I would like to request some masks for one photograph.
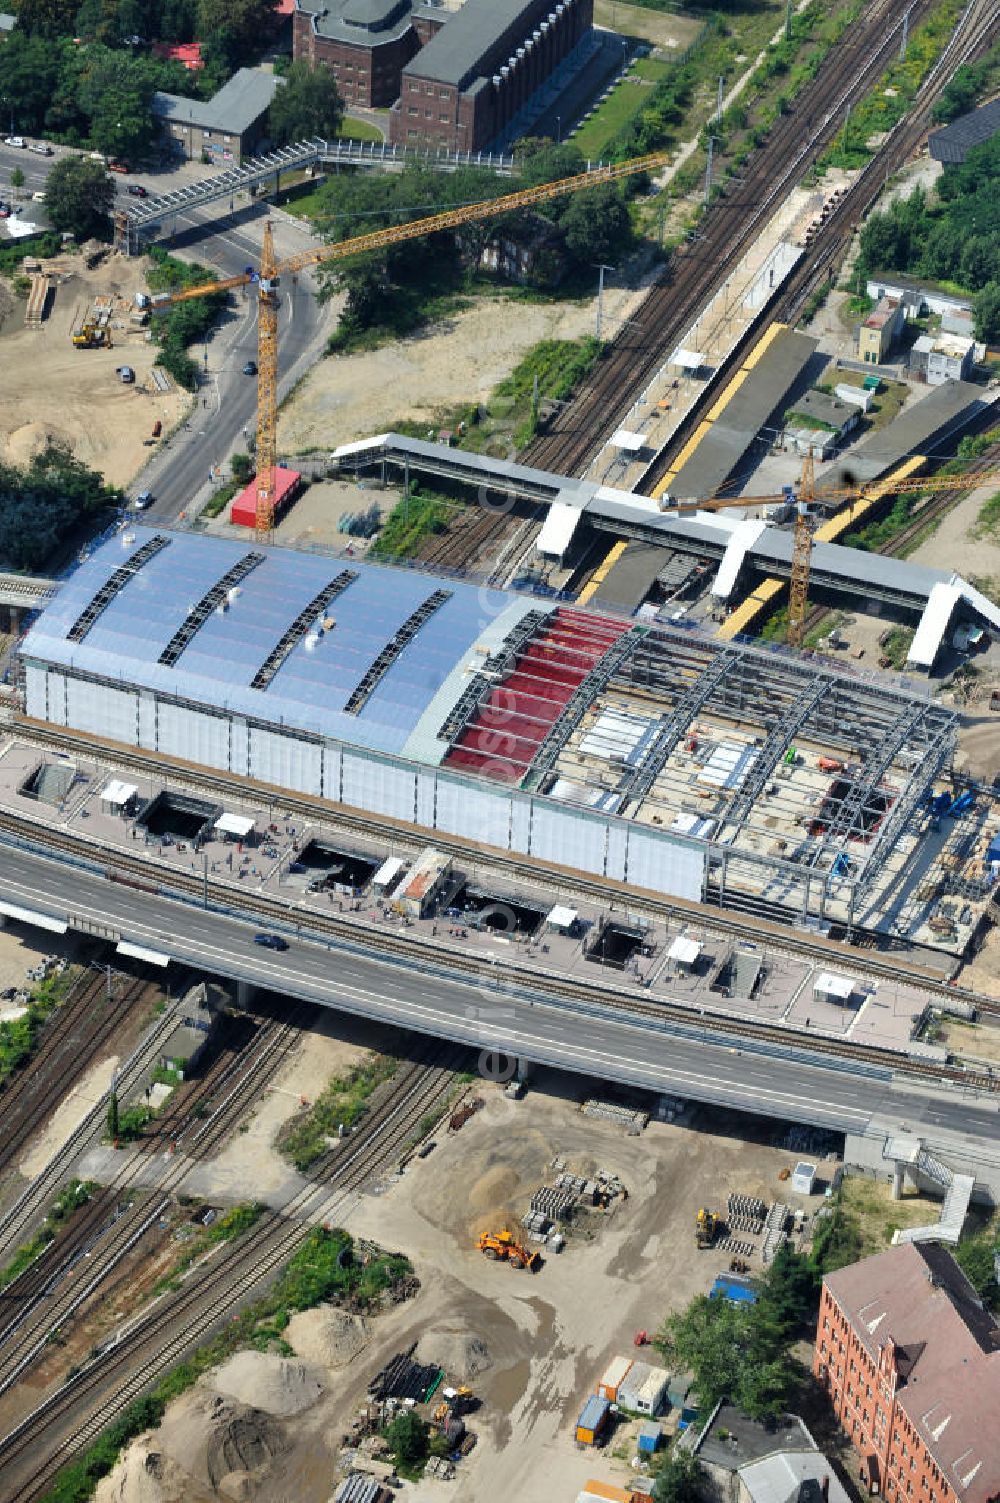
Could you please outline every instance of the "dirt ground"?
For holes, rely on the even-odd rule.
[[[100,266],[88,272],[79,255],[62,255],[45,265],[65,268],[65,274],[57,279],[48,316],[39,330],[24,328],[22,300],[0,334],[0,452],[5,460],[22,464],[50,439],[66,443],[81,461],[102,472],[113,484],[126,485],[150,456],[143,443],[158,419],[168,433],[186,412],[189,396],[175,388],[162,394],[149,376],[157,351],[145,335],[115,331],[113,349],[74,349],[70,337],[80,315],[96,295],[114,293],[130,304],[135,291],[145,286],[144,260],[111,256]],[[136,372],[135,385],[123,386],[115,374],[117,365],[130,364]]]
[[[983,993],[988,996],[1000,997],[1000,931],[992,927],[987,933],[981,947],[976,955],[962,966],[957,979],[960,985]]]
[[[939,1041],[963,1059],[973,1059],[995,1064],[1000,1063],[1000,1029],[971,1025],[952,1019],[942,1022]]]
[[[958,501],[934,534],[909,556],[909,562],[956,571],[967,579],[971,576],[1000,577],[1000,543],[990,538],[973,539],[971,532],[985,503],[998,492],[994,483],[980,488]]]
[[[628,1429],[602,1454],[576,1450],[572,1429],[577,1410],[612,1354],[632,1351],[635,1331],[656,1328],[667,1312],[707,1289],[731,1257],[720,1250],[694,1252],[695,1211],[704,1204],[723,1208],[730,1190],[784,1201],[797,1209],[815,1209],[823,1197],[799,1198],[776,1178],[798,1155],[739,1137],[745,1126],[721,1114],[702,1113],[693,1130],[655,1122],[634,1139],[610,1123],[584,1118],[562,1079],[542,1076],[524,1101],[515,1104],[497,1093],[459,1134],[438,1133],[435,1152],[362,1200],[346,1218],[350,1230],[410,1255],[422,1285],[413,1301],[346,1330],[338,1313],[323,1309],[297,1317],[285,1335],[310,1374],[295,1376],[294,1393],[323,1387],[315,1402],[299,1411],[276,1367],[254,1392],[256,1409],[239,1403],[248,1393],[229,1384],[204,1385],[172,1407],[161,1430],[135,1444],[97,1494],[98,1503],[198,1503],[218,1494],[277,1503],[325,1503],[338,1485],[337,1445],[372,1376],[390,1356],[419,1341],[418,1359],[441,1362],[450,1381],[470,1381],[483,1406],[469,1421],[480,1441],[450,1484],[427,1480],[406,1492],[415,1503],[447,1498],[459,1503],[508,1494],[525,1503],[546,1503],[555,1494],[572,1497],[590,1475],[624,1484],[635,1443]],[[630,1191],[609,1213],[591,1212],[535,1276],[485,1261],[472,1244],[485,1227],[516,1226],[535,1188],[553,1180],[556,1154],[576,1173],[616,1172]],[[240,1476],[220,1474],[220,1447]]]
[[[401,490],[390,487],[375,489],[370,481],[320,480],[309,486],[290,507],[275,529],[276,542],[283,545],[315,545],[345,553],[349,547],[355,556],[363,557],[368,545],[367,540],[338,532],[337,525],[344,513],[367,511],[373,502],[377,503],[384,520],[401,496]],[[245,536],[245,529],[233,526],[226,521],[227,511],[205,523],[206,530],[223,535]]]
[[[80,936],[71,931],[63,936],[54,933],[46,934],[35,929],[26,929],[19,925],[15,928],[0,928],[0,990],[28,985],[27,972],[49,956],[71,959],[76,957]]]
[[[282,455],[324,450],[390,429],[395,420],[405,418],[432,423],[436,410],[461,403],[484,400],[533,345],[544,339],[575,339],[594,331],[594,300],[545,304],[512,302],[502,298],[476,299],[472,306],[407,339],[392,342],[377,351],[325,359],[310,371],[280,413],[278,443]],[[604,289],[604,313],[609,331],[628,315],[633,301],[645,295],[613,287]]]
[[[620,0],[595,0],[594,21],[597,26],[617,31],[621,34],[643,39],[663,49],[668,54],[676,50],[683,50],[691,45],[701,30],[703,22],[695,17],[675,12],[661,13]]]
[[[113,1054],[94,1063],[61,1101],[41,1132],[32,1139],[30,1147],[18,1164],[18,1171],[24,1179],[33,1180],[70,1138],[94,1106],[108,1090],[120,1058],[119,1054]]]

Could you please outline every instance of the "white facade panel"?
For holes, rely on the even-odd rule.
[[[132,745],[136,744],[137,700],[136,691],[122,690],[69,677],[66,686],[66,702],[67,724],[75,728]]]
[[[485,845],[505,850],[509,848],[510,810],[511,794],[504,792],[496,792],[451,779],[441,772],[438,780],[437,803],[437,828],[444,832],[459,835]]]
[[[322,787],[323,797],[334,802],[341,802],[342,750],[339,745],[329,744],[323,747],[322,766]]]
[[[157,713],[156,696],[149,690],[140,690],[138,704],[138,744],[147,750],[157,750]]]
[[[631,827],[628,832],[627,880],[630,884],[647,888],[653,891],[694,901],[701,901],[705,852],[673,841],[665,834]]]
[[[46,692],[47,718],[57,724],[62,725],[67,725],[66,686],[66,676],[60,672],[48,670],[46,678]]]
[[[46,671],[43,667],[25,664],[25,712],[28,716],[43,720],[48,718],[47,710]]]
[[[249,776],[249,731],[247,723],[244,719],[234,716],[230,722],[230,770],[240,776]]]
[[[300,792],[319,795],[322,746],[288,734],[284,734],[255,726],[250,728],[250,776],[257,780]]]
[[[533,802],[532,795],[514,792],[512,796],[510,850],[522,854],[528,854],[530,848]]]
[[[157,706],[158,750],[165,754],[226,771],[229,765],[229,717],[209,715],[187,707],[160,700]]]
[[[436,816],[436,795],[437,775],[435,771],[419,769],[416,775],[416,824],[429,828],[435,828]]]
[[[380,813],[412,823],[414,816],[415,793],[413,768],[386,762],[345,750],[343,754],[343,803],[370,812]]]
[[[609,879],[624,881],[626,873],[628,828],[622,821],[610,821],[608,827],[608,836],[606,852],[606,865],[605,874]]]
[[[566,807],[548,807],[543,800],[537,800],[534,809],[531,853],[534,857],[596,874],[602,874],[604,869],[606,821]]]

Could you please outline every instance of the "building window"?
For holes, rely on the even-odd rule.
[[[440,122],[447,125],[450,121],[450,116],[446,114],[441,114],[439,117]]]

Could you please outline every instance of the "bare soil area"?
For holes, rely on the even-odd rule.
[[[36,929],[18,927],[0,929],[0,991],[13,987],[30,986],[26,973],[50,955],[71,960],[76,957],[80,936],[70,931],[64,937],[53,933],[44,934]]]
[[[497,1092],[459,1134],[438,1133],[436,1150],[353,1207],[346,1222],[352,1232],[410,1255],[422,1285],[415,1299],[375,1318],[359,1320],[327,1308],[296,1316],[284,1334],[306,1371],[270,1358],[242,1420],[263,1439],[225,1478],[208,1462],[231,1433],[232,1406],[250,1402],[242,1367],[239,1383],[213,1380],[228,1396],[208,1398],[208,1383],[172,1407],[162,1430],[136,1444],[96,1495],[100,1503],[164,1503],[215,1496],[325,1503],[338,1484],[338,1448],[372,1376],[393,1354],[417,1344],[418,1360],[440,1363],[451,1382],[469,1381],[483,1405],[468,1421],[480,1440],[451,1483],[424,1482],[406,1492],[416,1502],[446,1496],[456,1503],[513,1495],[523,1503],[548,1503],[555,1494],[572,1497],[590,1475],[625,1484],[635,1441],[627,1426],[601,1455],[577,1450],[572,1434],[576,1413],[612,1354],[632,1351],[635,1331],[656,1328],[667,1312],[707,1289],[731,1257],[720,1249],[696,1253],[693,1228],[699,1205],[723,1208],[730,1190],[784,1201],[796,1209],[815,1210],[822,1196],[798,1197],[777,1177],[798,1155],[741,1137],[745,1124],[720,1113],[701,1113],[694,1130],[655,1122],[636,1139],[610,1123],[584,1118],[562,1080],[543,1076],[525,1100],[515,1104]],[[549,1254],[535,1276],[484,1259],[475,1248],[476,1233],[488,1227],[517,1226],[536,1187],[553,1181],[556,1155],[575,1173],[616,1172],[630,1192],[607,1212],[589,1211],[572,1227],[563,1253]],[[323,1388],[314,1404],[300,1407],[316,1381]]]
[[[950,1018],[942,1023],[940,1031],[940,1042],[962,1059],[984,1061],[992,1065],[1000,1064],[1000,1029],[979,1025],[972,1025]]]
[[[594,332],[593,300],[539,304],[496,298],[477,298],[472,305],[422,332],[374,351],[325,359],[311,370],[282,409],[279,419],[279,452],[288,455],[326,449],[390,429],[397,419],[432,422],[437,409],[486,399],[533,345],[544,339],[574,339]],[[646,293],[606,287],[603,311],[609,330],[629,314],[630,304]]]
[[[983,993],[988,996],[1000,997],[1000,932],[995,928],[990,928],[986,934],[981,947],[975,956],[962,966],[957,978],[960,985]]]
[[[150,375],[157,351],[145,331],[135,334],[113,329],[113,349],[76,349],[70,339],[82,313],[98,294],[115,295],[123,300],[114,321],[125,323],[134,292],[145,286],[144,261],[112,255],[96,269],[87,270],[80,255],[62,255],[43,266],[59,268],[48,316],[39,329],[25,329],[21,300],[0,334],[0,450],[4,459],[21,465],[50,440],[66,444],[81,461],[102,472],[109,483],[127,485],[150,455],[144,443],[158,419],[168,433],[186,412],[190,397],[172,386],[168,393],[159,392]],[[125,387],[116,376],[116,366],[128,364],[135,370],[136,383]]]
[[[996,482],[980,487],[958,501],[931,537],[909,555],[909,561],[941,569],[953,570],[965,576],[992,577],[1000,576],[1000,542],[991,537],[973,538],[972,533],[985,503],[998,492]]]

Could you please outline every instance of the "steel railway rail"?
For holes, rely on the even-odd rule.
[[[166,1370],[255,1295],[306,1238],[309,1220],[329,1224],[372,1175],[389,1167],[431,1107],[444,1104],[453,1079],[450,1069],[413,1065],[401,1070],[396,1088],[363,1122],[335,1160],[327,1186],[309,1186],[275,1213],[267,1213],[255,1227],[227,1249],[225,1259],[216,1258],[193,1272],[179,1292],[168,1295],[132,1323],[88,1362],[77,1374],[0,1441],[0,1503],[36,1503],[63,1463],[88,1442]]]
[[[714,202],[701,222],[696,241],[677,255],[580,390],[547,434],[533,441],[522,458],[525,463],[563,473],[578,473],[612,430],[620,412],[631,405],[708,300],[721,285],[781,201],[835,135],[848,106],[861,98],[898,51],[902,17],[909,11],[912,28],[932,9],[933,0],[920,0],[911,9],[906,0],[874,0],[825,59],[811,83],[800,93],[790,114],[778,118],[761,147],[748,158],[739,189]]]
[[[904,1052],[852,1043],[847,1048],[839,1041],[810,1038],[800,1041],[793,1031],[711,1010],[711,1005],[702,1001],[697,1007],[671,1002],[641,1003],[630,991],[598,979],[582,982],[570,977],[549,976],[511,957],[505,968],[505,979],[515,978],[518,988],[548,997],[566,999],[593,1006],[596,1001],[626,1013],[653,1018],[660,1022],[691,1026],[697,1022],[718,1034],[738,1039],[748,1037],[784,1047],[805,1047],[821,1056],[845,1058],[922,1078],[979,1087],[991,1091],[1000,1090],[1000,1079],[960,1068],[909,1058]],[[495,987],[495,975],[489,961],[454,951],[435,940],[383,931],[366,937],[339,915],[310,914],[308,926],[317,937],[330,936],[336,941],[378,950],[400,963],[412,963],[418,952],[425,963],[450,973],[471,974]],[[249,916],[266,914],[271,922],[289,924],[291,907],[272,897],[239,893],[210,880],[209,893],[221,906],[245,909]],[[170,881],[175,891],[203,892],[203,881],[172,872]],[[136,870],[142,858],[115,851],[115,862]],[[977,998],[978,1007],[1000,1014],[1000,1004]],[[80,844],[59,832],[67,848],[79,853]],[[760,941],[760,923],[754,922],[745,927]],[[161,891],[157,884],[136,882],[147,891]],[[301,912],[295,916],[296,925],[306,928]],[[870,956],[865,956],[865,970],[871,972]],[[1,829],[8,816],[0,816]],[[941,988],[953,996],[953,988]],[[838,949],[843,962],[843,946]]]
[[[493,865],[504,878],[603,903],[626,899],[660,921],[696,922],[704,931],[731,939],[746,938],[778,951],[816,962],[862,965],[869,976],[916,984],[932,995],[957,997],[986,1011],[1000,1012],[1000,1003],[941,978],[940,972],[890,951],[873,951],[798,931],[757,914],[751,918],[702,903],[638,889],[617,881],[479,846],[473,840],[428,830],[425,837],[457,860],[488,867]],[[19,723],[25,737],[44,745],[57,746],[84,756],[100,756],[140,775],[165,778],[174,788],[188,787],[195,792],[210,790],[229,798],[269,800],[299,819],[336,824],[341,829],[387,844],[419,844],[422,832],[405,822],[364,812],[123,745],[83,733],[24,719]],[[252,898],[226,889],[226,902],[263,914],[275,900]],[[52,845],[50,829],[22,823],[22,829],[35,843]],[[17,830],[15,817],[0,811],[0,829]],[[177,888],[183,885],[183,874],[169,874]],[[115,851],[114,864],[124,864]],[[344,920],[344,934],[353,934]],[[272,911],[288,912],[279,905]]]

